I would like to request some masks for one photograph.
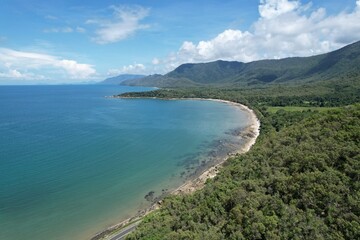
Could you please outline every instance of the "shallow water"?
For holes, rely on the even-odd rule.
[[[149,204],[143,197],[150,191],[155,191],[155,196],[159,196],[163,189],[171,189],[179,185],[203,160],[207,160],[217,141],[230,140],[234,138],[229,131],[243,127],[248,123],[247,114],[235,107],[220,102],[185,100],[175,100],[169,101],[149,99],[113,99],[103,97],[127,91],[142,91],[148,89],[115,86],[84,85],[80,86],[0,86],[0,239],[45,239],[85,239],[113,224],[134,214],[139,209]]]

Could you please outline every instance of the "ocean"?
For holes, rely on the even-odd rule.
[[[177,187],[195,172],[198,167],[207,163],[218,151],[227,152],[223,145],[218,143],[230,142],[229,146],[241,140],[232,133],[249,124],[247,113],[231,105],[219,102],[192,100],[120,99],[104,97],[124,92],[151,90],[148,88],[96,85],[60,85],[56,86],[0,86],[0,239],[13,240],[27,239],[48,240],[70,240],[87,239],[107,227],[135,214],[138,210],[149,206],[150,202],[144,198],[150,191],[155,191],[155,198]]]

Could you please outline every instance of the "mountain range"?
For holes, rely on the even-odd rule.
[[[145,75],[126,74],[125,74],[122,74],[117,76],[109,78],[108,78],[98,83],[98,84],[115,85],[121,84],[123,81],[137,79],[145,77]]]
[[[169,87],[217,86],[245,86],[290,83],[299,83],[329,80],[353,74],[360,74],[360,40],[335,51],[319,55],[308,57],[295,57],[273,60],[263,60],[250,62],[246,63],[234,61],[224,61],[220,60],[206,63],[189,63],[183,64],[172,71],[164,75],[157,74],[144,77],[139,77],[121,81],[121,85],[136,86]]]

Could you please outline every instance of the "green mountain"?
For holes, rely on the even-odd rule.
[[[145,75],[126,74],[125,74],[124,74],[109,78],[108,78],[98,83],[101,84],[112,85],[116,85],[120,84],[124,81],[128,80],[137,79],[145,77]]]
[[[215,86],[241,86],[264,85],[279,83],[295,83],[312,82],[332,79],[360,73],[360,41],[332,52],[324,54],[308,57],[297,57],[274,60],[263,60],[246,63],[231,61],[225,61],[219,60],[214,62],[194,64],[187,63],[164,75],[154,75],[142,78],[127,80],[122,83],[123,85],[140,86],[171,87]]]

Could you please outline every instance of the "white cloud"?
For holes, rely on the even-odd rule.
[[[57,60],[52,64],[56,67],[62,68],[69,74],[71,78],[80,79],[85,79],[90,77],[90,76],[95,74],[96,72],[91,65],[78,63],[77,62],[73,60],[68,60],[65,59],[61,60]]]
[[[146,69],[146,67],[142,64],[135,63],[133,64],[129,64],[131,65],[124,66],[119,69],[112,69],[108,70],[107,76],[115,76],[121,74],[144,74]]]
[[[52,20],[58,20],[58,17],[51,15],[47,15],[46,14],[45,19]]]
[[[74,32],[74,29],[70,27],[63,27],[61,28],[56,28],[44,29],[44,32],[47,33],[69,33]]]
[[[85,33],[86,31],[86,29],[82,27],[77,26],[75,30],[77,31],[75,32],[81,33]]]
[[[110,6],[113,11],[113,19],[109,20],[101,20],[91,19],[86,22],[89,24],[94,24],[99,27],[95,32],[96,36],[93,40],[97,43],[102,44],[106,44],[120,41],[125,39],[132,35],[136,32],[140,30],[150,27],[139,22],[144,19],[149,13],[149,9],[138,6],[134,7],[118,6]]]
[[[244,45],[251,44],[252,34],[248,32],[243,32],[239,30],[234,30],[230,29],[224,31],[213,39],[209,41],[201,41],[196,45],[190,42],[184,42],[182,46],[179,51],[179,55],[184,57],[190,56],[191,61],[201,61],[205,59],[212,60],[221,58],[225,58],[230,60],[235,59],[241,58],[246,59],[252,59],[251,53],[250,49],[240,49],[242,50],[234,53],[234,49],[239,49]]]
[[[194,43],[189,41],[185,41],[176,53],[171,53],[166,59],[159,61],[165,64],[164,67],[167,72],[180,64],[188,62],[200,62],[213,61],[218,59],[229,60],[233,60],[246,62],[256,60],[270,58],[279,58],[295,56],[307,56],[324,53],[336,49],[360,39],[360,0],[356,0],[356,7],[351,11],[346,12],[344,11],[334,15],[328,15],[325,8],[321,8],[312,10],[309,4],[303,5],[301,1],[279,0],[261,0],[259,6],[259,16],[258,20],[254,22],[249,30],[244,31],[237,29],[227,29],[212,39],[201,41]]]
[[[153,66],[154,65],[157,65],[161,63],[159,59],[158,58],[154,58],[152,61]]]
[[[74,60],[63,59],[55,56],[39,53],[32,52],[18,51],[12,49],[4,48],[0,48],[0,76],[9,78],[34,79],[41,79],[46,78],[42,75],[38,74],[38,72],[45,73],[54,73],[61,74],[58,78],[62,76],[63,78],[80,79],[86,79],[92,77],[96,72],[92,65],[87,64],[79,63]]]
[[[23,80],[42,80],[46,78],[42,75],[38,75],[33,73],[23,73],[18,70],[14,69],[8,69],[7,71],[1,72],[0,70],[0,78],[16,79]]]
[[[273,18],[289,12],[291,12],[298,8],[300,6],[300,2],[298,1],[278,0],[262,0],[260,1],[259,10],[260,16],[264,18]]]
[[[52,28],[44,29],[43,32],[48,33],[71,33],[73,32],[82,33],[86,32],[86,29],[78,26],[79,27],[74,28],[70,27],[66,27]]]

